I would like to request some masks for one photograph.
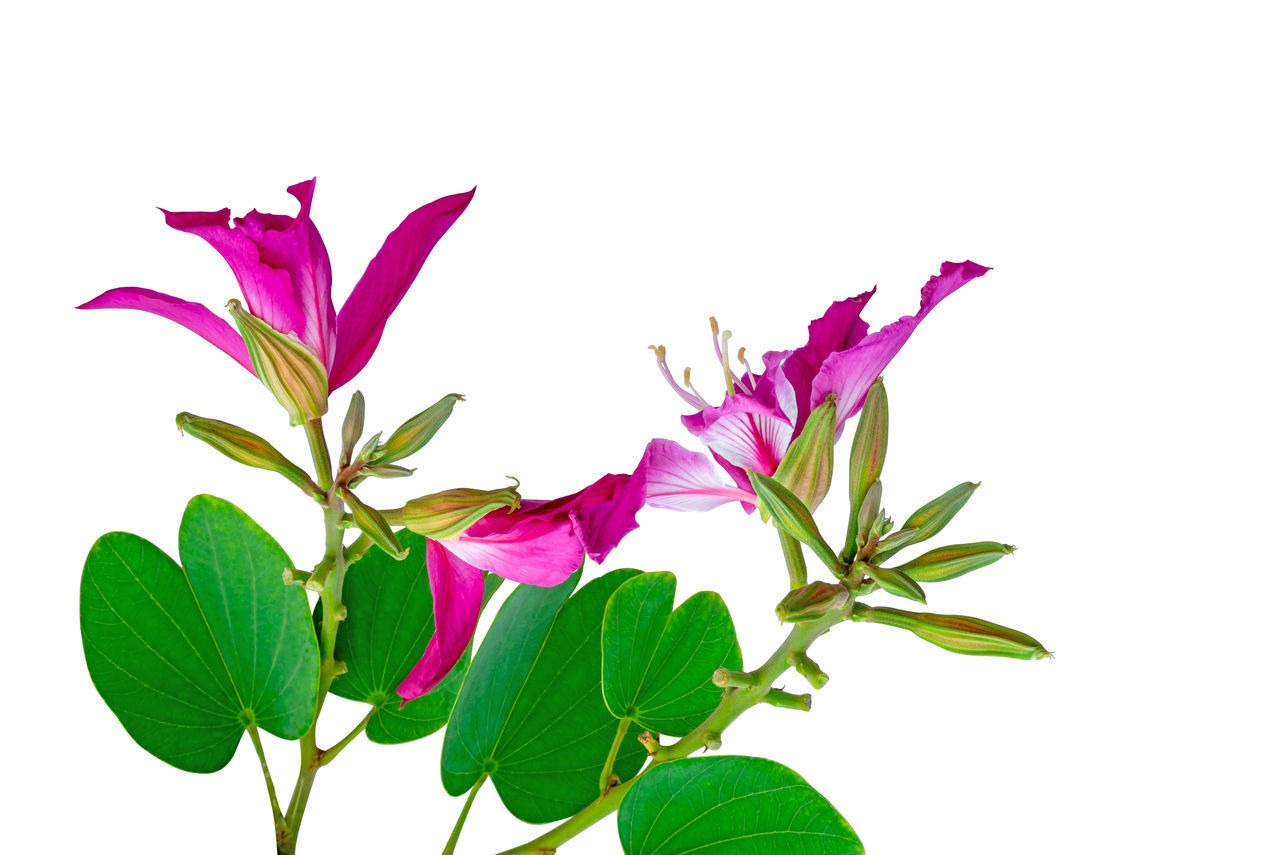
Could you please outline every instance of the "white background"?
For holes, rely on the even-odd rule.
[[[560,496],[609,471],[628,471],[652,435],[682,439],[680,403],[660,381],[645,346],[660,342],[709,389],[716,383],[705,317],[714,312],[752,354],[802,343],[807,322],[834,300],[880,285],[869,312],[875,326],[915,309],[919,287],[943,260],[971,258],[996,269],[938,309],[886,374],[893,416],[885,502],[899,517],[961,479],[984,481],[947,539],[1016,542],[1018,556],[931,591],[931,608],[1009,623],[1041,637],[1058,658],[1038,663],[955,657],[889,628],[847,625],[813,650],[832,678],[809,714],[757,709],[727,733],[724,750],[775,757],[797,769],[847,815],[873,855],[1275,851],[1277,513],[1275,432],[1278,143],[1274,6],[1140,2],[851,4],[593,3],[350,5],[27,4],[7,12],[0,45],[3,165],[5,521],[3,848],[9,851],[269,852],[270,816],[248,741],[225,773],[198,777],[173,770],[136,748],[92,689],[79,645],[76,594],[83,555],[100,532],[127,528],[173,550],[182,506],[197,491],[230,497],[275,534],[300,564],[319,556],[319,514],[278,478],[237,467],[173,428],[173,414],[185,409],[253,427],[304,460],[305,444],[263,389],[225,357],[172,324],[138,313],[75,313],[71,307],[113,285],[140,285],[221,306],[236,290],[224,263],[198,240],[167,230],[155,208],[295,211],[285,185],[319,175],[314,214],[332,254],[339,301],[400,217],[427,200],[480,185],[473,205],[437,249],[356,385],[368,396],[370,425],[386,428],[449,391],[469,398],[424,454],[417,480],[368,486],[380,504],[455,485],[496,486],[516,472],[530,496]],[[459,806],[438,785],[439,735],[401,748],[358,742],[320,776],[304,829],[302,852],[439,852]],[[784,585],[773,534],[732,507],[703,515],[650,511],[607,565],[678,570],[682,595],[713,586],[733,608],[748,663],[757,663],[781,637],[771,610]],[[458,852],[491,853],[533,836],[484,791]],[[561,852],[616,852],[610,821]],[[278,781],[291,781],[295,746],[270,740]],[[325,726],[335,739],[360,712],[334,701]],[[843,508],[833,498],[822,517],[836,527]]]

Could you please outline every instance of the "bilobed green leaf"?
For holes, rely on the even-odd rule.
[[[403,529],[397,536],[400,547],[408,550],[407,557],[399,562],[382,550],[371,550],[351,566],[344,581],[343,600],[348,615],[339,625],[335,656],[348,670],[334,681],[331,691],[342,697],[371,704],[377,708],[365,731],[372,742],[387,744],[402,743],[425,737],[447,723],[470,661],[469,649],[442,682],[429,692],[402,706],[396,689],[421,656],[434,632],[433,601],[425,562],[426,538]],[[486,601],[502,578],[491,575],[486,578]]]
[[[669,572],[644,573],[624,583],[610,599],[605,610],[603,632],[603,689],[606,704],[616,718],[630,717],[646,729],[674,736],[683,736],[699,724],[716,706],[724,691],[712,685],[711,676],[717,668],[742,669],[742,659],[732,620],[722,598],[713,592],[697,592],[673,612],[676,578]]]
[[[757,758],[728,756],[684,759],[658,765],[636,782],[623,800],[618,813],[619,836],[625,855],[762,855],[862,855],[864,850],[855,832],[830,803],[793,771],[773,761]]]
[[[282,571],[292,564],[277,543],[236,506],[211,496],[198,496],[189,503],[179,533],[182,568],[151,542],[121,531],[102,536],[91,549],[82,575],[80,609],[82,637],[89,674],[102,697],[137,743],[158,758],[188,772],[213,772],[225,767],[249,723],[283,739],[299,739],[314,719],[320,658],[303,589],[282,584]]]
[[[619,569],[590,582],[570,598],[581,572],[555,588],[521,585],[502,606],[475,657],[446,732],[442,752],[442,782],[452,796],[467,792],[485,773],[491,778],[505,806],[515,817],[528,822],[549,822],[567,817],[598,797],[600,774],[619,725],[605,705],[601,690],[601,630],[606,604],[617,588],[640,571]],[[637,738],[641,729],[635,725],[623,740],[613,771],[624,781],[635,775],[647,754]]]

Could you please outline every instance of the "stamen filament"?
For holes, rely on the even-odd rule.
[[[660,371],[664,378],[682,400],[700,410],[709,405],[694,390],[693,394],[681,388],[672,375],[666,363],[666,346],[649,346],[655,353]],[[688,383],[688,369],[686,369],[686,386]]]

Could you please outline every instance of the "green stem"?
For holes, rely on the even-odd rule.
[[[347,564],[343,541],[345,530],[342,524],[345,506],[334,488],[331,461],[319,419],[306,422],[307,435],[316,465],[319,482],[328,492],[324,505],[325,553],[319,565],[323,569],[320,599],[322,616],[319,637],[321,663],[315,716],[310,727],[300,740],[300,768],[291,799],[285,814],[283,828],[277,833],[277,850],[284,855],[295,852],[301,824],[317,772],[361,732],[367,724],[367,719],[339,743],[326,751],[319,750],[316,741],[316,730],[321,710],[333,681],[346,668],[334,658],[338,625],[345,615],[342,599],[342,590]]]
[[[614,739],[606,759],[599,781],[600,792],[604,795],[611,787],[611,779],[613,775],[613,769],[617,756],[632,720],[629,716],[621,719]]]
[[[273,816],[273,822],[278,835],[284,826],[284,818],[280,808],[275,788],[256,725],[251,722],[247,728],[248,732],[261,766],[265,781]]]
[[[443,850],[441,855],[453,855],[462,830],[476,796],[487,779],[488,775],[484,773],[478,779],[470,791],[450,836]]]
[[[798,541],[779,529],[778,533],[790,581],[790,585],[793,590],[803,586],[807,583],[807,570],[804,556]]]
[[[371,708],[362,720],[342,739],[334,745],[320,753],[318,765],[323,766],[330,762],[351,742],[366,730],[368,724],[378,708],[376,706]]]
[[[543,855],[556,849],[575,836],[616,811],[630,788],[647,773],[660,764],[682,758],[718,742],[723,731],[747,710],[764,700],[771,690],[772,683],[789,669],[792,654],[805,652],[811,644],[833,626],[849,618],[853,605],[851,601],[814,621],[796,624],[783,642],[764,664],[749,674],[751,687],[726,689],[718,706],[698,727],[672,745],[658,746],[652,755],[650,764],[636,777],[610,789],[589,805],[554,829],[520,846],[505,851],[500,855]]]
[[[317,418],[304,423],[306,434],[316,469],[319,483],[322,490],[329,491],[333,485],[332,465],[327,444],[324,437],[321,420]]]

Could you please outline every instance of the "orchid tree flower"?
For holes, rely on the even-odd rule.
[[[252,212],[231,221],[229,208],[213,212],[163,212],[168,226],[204,239],[225,259],[235,275],[250,314],[280,334],[301,343],[317,359],[326,375],[330,393],[354,378],[368,362],[380,340],[387,321],[408,290],[435,245],[468,206],[475,191],[447,196],[414,210],[386,239],[341,309],[336,314],[331,296],[332,274],[328,253],[310,214],[315,184],[315,178],[287,188],[301,205],[297,216]],[[235,328],[204,305],[144,288],[123,287],[112,289],[77,307],[83,309],[125,308],[143,310],[175,321],[221,350],[252,373],[258,374],[245,341]]]
[[[423,655],[398,688],[398,693],[405,702],[430,691],[448,674],[464,652],[475,631],[482,606],[485,570],[519,583],[547,586],[559,585],[583,564],[584,555],[601,564],[626,534],[637,527],[636,514],[644,504],[643,483],[627,475],[607,474],[578,493],[547,501],[524,500],[517,511],[498,510],[487,514],[460,534],[447,539],[427,537],[426,562],[434,603],[435,631]]]
[[[674,510],[706,510],[737,500],[750,512],[756,501],[747,472],[773,476],[792,443],[800,436],[810,415],[826,401],[833,401],[835,434],[860,410],[867,392],[928,314],[946,297],[990,269],[969,261],[961,263],[948,262],[923,286],[919,310],[873,333],[861,314],[875,290],[831,304],[823,316],[810,323],[807,343],[794,350],[765,352],[760,372],[753,372],[742,349],[738,353],[742,373],[735,372],[730,360],[728,331],[722,332],[712,318],[714,348],[727,389],[722,402],[714,406],[691,385],[689,369],[678,384],[667,365],[665,347],[654,347],[660,371],[679,397],[698,411],[682,418],[684,426],[704,443],[722,474],[705,455],[688,450],[671,440],[655,439],[649,445],[634,477],[643,484],[646,504]]]

